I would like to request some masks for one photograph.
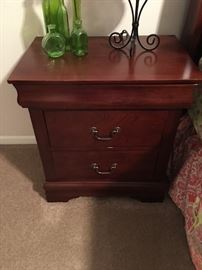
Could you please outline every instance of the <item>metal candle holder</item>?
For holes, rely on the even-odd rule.
[[[140,0],[134,0],[136,1],[135,12],[131,0],[128,0],[130,7],[132,15],[132,28],[130,36],[129,33],[125,30],[119,33],[120,32],[113,32],[109,37],[109,42],[112,47],[116,49],[120,49],[120,50],[124,48],[130,44],[130,56],[134,56],[136,41],[137,41],[142,48],[147,51],[152,51],[156,49],[159,45],[160,43],[160,39],[158,35],[154,34],[149,35],[146,39],[147,47],[144,46],[140,40],[138,31],[140,19],[142,12],[148,0],[145,0],[140,9]]]

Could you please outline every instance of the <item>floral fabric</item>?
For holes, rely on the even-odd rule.
[[[188,242],[193,262],[197,270],[202,270],[202,142],[199,136],[195,132],[190,117],[186,116],[181,121],[179,125],[174,145],[173,157],[170,163],[170,168],[169,173],[172,180],[172,184],[169,193],[172,199],[181,210],[185,218],[185,228]]]

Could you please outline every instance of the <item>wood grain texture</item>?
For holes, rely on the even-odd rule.
[[[48,201],[66,201],[71,198],[79,196],[121,196],[126,195],[145,200],[162,200],[168,186],[166,172],[178,121],[184,109],[188,108],[192,105],[193,95],[202,79],[202,75],[186,52],[174,36],[162,36],[160,47],[153,53],[144,52],[137,46],[135,58],[129,59],[125,53],[110,49],[107,38],[101,37],[89,39],[89,54],[83,58],[78,58],[68,54],[59,59],[51,60],[43,53],[40,45],[41,39],[36,38],[19,63],[9,78],[9,82],[14,84],[18,93],[18,102],[21,106],[29,109],[46,177],[45,188]],[[91,127],[97,127],[99,137],[109,137],[114,127],[120,127],[120,132],[113,136],[113,140],[102,142],[98,141],[92,134]],[[101,175],[91,168],[92,163],[98,163],[100,172],[109,172],[113,163],[117,163],[116,169],[107,175]]]
[[[80,85],[78,81],[78,85],[53,85],[48,83],[47,85],[31,85],[14,84],[18,92],[18,103],[23,107],[47,109],[62,109],[71,110],[80,109],[84,110],[88,109],[96,110],[100,109],[102,110],[111,109],[115,110],[126,109],[158,109],[187,108],[191,107],[193,100],[193,92],[196,88],[196,83],[192,84],[185,84],[173,85],[163,84],[149,85],[145,86],[144,84],[136,86],[131,83],[131,85],[126,84],[110,85],[94,85]]]
[[[127,196],[134,197],[137,199],[144,201],[156,202],[157,201],[163,201],[165,192],[168,187],[166,181],[150,182],[126,182],[128,181],[120,182],[115,182],[111,181],[105,182],[70,182],[72,181],[66,182],[61,181],[59,182],[47,182],[43,185],[47,195],[47,201],[52,202],[58,201],[62,202],[66,202],[70,199],[81,196],[96,196],[100,197],[107,196]]]
[[[144,181],[145,178],[152,180],[154,176],[155,163],[157,154],[158,147],[152,148],[138,149],[131,151],[115,151],[111,150],[105,151],[87,151],[83,152],[75,151],[67,151],[53,152],[53,159],[55,171],[55,175],[56,179],[71,179],[77,181],[85,181],[89,180],[94,181],[104,181],[107,179],[114,179],[115,182],[120,181],[124,178],[134,182],[138,179]],[[110,175],[99,175],[92,167],[92,163],[97,163],[99,167],[99,171],[104,172],[110,172]],[[118,166],[113,170],[111,170],[111,167],[115,162]]]
[[[82,58],[75,57],[71,54],[67,54],[61,58],[52,60],[42,51],[41,44],[41,38],[36,38],[11,75],[8,81],[11,83],[20,83],[45,84],[49,83],[54,84],[102,84],[118,84],[122,83],[127,84],[156,84],[190,83],[202,81],[202,75],[198,72],[197,68],[178,40],[173,36],[161,36],[161,43],[157,50],[151,53],[143,51],[138,45],[134,58],[130,59],[125,54],[120,51],[115,50],[111,48],[106,37],[89,38],[89,54]]]
[[[38,109],[29,109],[30,116],[34,130],[35,135],[36,137],[37,143],[39,150],[46,178],[50,179],[52,178],[54,174],[53,167],[53,162],[51,153],[49,145],[50,145],[48,135],[43,111],[42,111]]]
[[[155,146],[159,144],[161,140],[161,132],[165,123],[168,118],[168,111],[159,110],[129,111],[60,111],[62,110],[56,111],[45,111],[45,117],[50,140],[51,149],[76,149],[81,150],[104,149],[127,148]],[[103,141],[96,139],[92,132],[92,127],[96,127],[98,134],[101,138],[111,138],[111,140]],[[111,134],[116,127],[119,127],[119,132],[113,136]]]
[[[161,135],[162,133],[162,139],[159,150],[156,164],[156,168],[155,173],[156,173],[155,177],[162,178],[166,177],[166,175],[169,159],[171,156],[173,149],[173,143],[179,121],[181,116],[182,116],[183,112],[182,110],[171,110],[167,118],[163,129]]]

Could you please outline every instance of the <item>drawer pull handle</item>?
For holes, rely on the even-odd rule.
[[[112,174],[113,170],[114,170],[116,169],[118,164],[117,163],[113,163],[111,166],[109,171],[100,171],[100,166],[96,163],[92,163],[91,166],[92,168],[97,174],[102,175],[108,175]]]
[[[108,141],[112,140],[113,136],[119,133],[121,129],[120,127],[116,127],[110,132],[110,136],[108,137],[100,137],[98,134],[99,132],[96,127],[92,127],[91,130],[92,133],[95,138],[100,141]]]

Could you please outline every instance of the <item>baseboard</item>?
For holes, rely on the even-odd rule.
[[[35,136],[0,136],[0,144],[5,144],[3,145],[8,144],[36,144],[36,140]]]

